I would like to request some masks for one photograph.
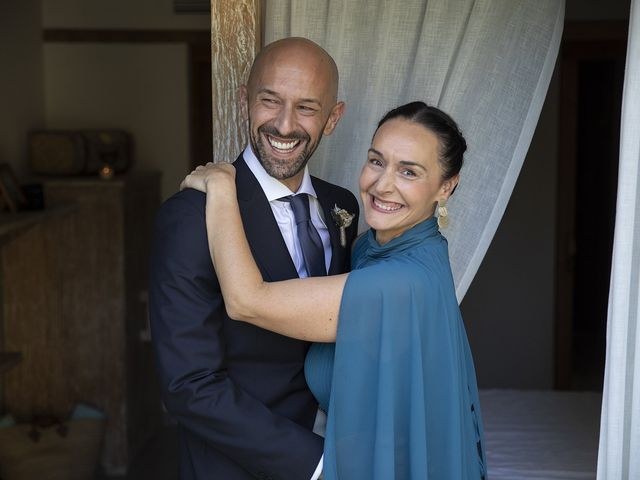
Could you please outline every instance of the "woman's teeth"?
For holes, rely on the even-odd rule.
[[[296,140],[288,142],[282,142],[278,141],[268,136],[268,140],[271,146],[275,149],[282,152],[287,152],[293,150],[298,144],[300,140]]]
[[[399,210],[404,205],[393,202],[383,202],[375,197],[373,197],[373,202],[376,207],[382,210],[390,212]]]

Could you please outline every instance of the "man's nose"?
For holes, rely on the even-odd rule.
[[[280,110],[276,119],[275,125],[281,135],[286,136],[290,134],[294,131],[295,119],[293,107],[286,105],[284,105]]]

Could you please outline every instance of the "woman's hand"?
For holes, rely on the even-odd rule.
[[[205,219],[210,253],[224,299],[224,304],[229,316],[281,334],[304,340],[328,342],[335,340],[340,302],[347,275],[290,280],[285,282],[265,282],[253,258],[245,233],[238,203],[235,184],[235,167],[226,163],[209,163],[196,168],[181,184],[181,189],[194,188],[206,193]]]
[[[195,189],[205,193],[218,192],[223,192],[230,189],[235,193],[235,167],[227,163],[217,163],[209,162],[205,165],[196,167],[180,184],[180,190],[187,188]]]

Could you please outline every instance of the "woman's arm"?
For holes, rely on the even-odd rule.
[[[310,341],[329,342],[335,341],[339,309],[347,274],[272,282],[264,282],[252,256],[243,228],[235,191],[235,168],[229,164],[209,164],[205,167],[199,167],[186,178],[181,187],[191,187],[207,192],[206,207],[206,223],[210,252],[222,291],[227,312],[231,318],[248,322],[260,327],[291,337]]]

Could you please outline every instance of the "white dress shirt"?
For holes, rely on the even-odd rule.
[[[297,192],[293,192],[279,181],[268,174],[258,160],[249,144],[243,152],[243,157],[248,167],[256,178],[269,202],[276,221],[298,274],[300,278],[308,277],[300,244],[297,233],[297,226],[290,203],[279,199],[291,195],[305,193],[309,195],[310,219],[320,235],[324,249],[326,271],[328,272],[332,257],[332,253],[329,232],[323,217],[323,213],[312,184],[308,168],[305,167],[302,182]],[[318,480],[323,472],[323,454],[310,480]]]
[[[308,170],[305,166],[303,180],[297,192],[293,192],[282,183],[268,174],[257,159],[250,146],[247,146],[243,153],[244,160],[249,168],[256,178],[269,202],[275,218],[300,279],[308,276],[304,262],[302,251],[297,233],[297,227],[290,202],[277,200],[291,195],[305,193],[309,195],[310,217],[312,222],[319,234],[324,248],[325,264],[327,273],[331,262],[332,253],[329,233],[323,215],[322,209],[317,199],[316,193],[313,187]]]

